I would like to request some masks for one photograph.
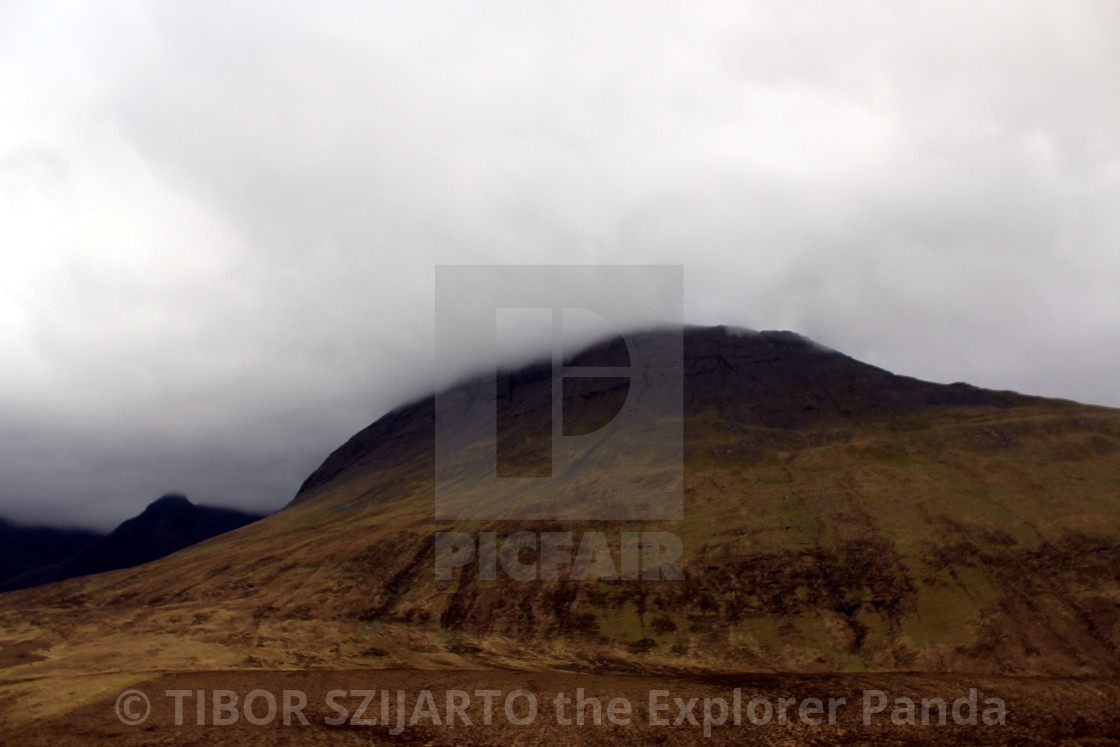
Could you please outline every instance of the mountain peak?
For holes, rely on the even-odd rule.
[[[173,508],[192,508],[196,506],[184,495],[177,493],[170,493],[162,496],[147,506],[146,511],[155,509],[159,510]]]
[[[875,419],[917,415],[941,405],[1006,407],[1035,399],[1010,392],[996,392],[969,386],[936,384],[896,374],[857,360],[792,331],[756,331],[737,326],[683,326],[683,364],[682,375],[684,416],[691,419],[710,409],[735,427],[794,428],[835,428]],[[435,416],[434,399],[431,395],[393,410],[358,433],[329,456],[304,482],[293,501],[299,503],[329,486],[375,471],[398,468],[416,458],[425,462],[421,469],[431,471]],[[681,347],[660,342],[682,334],[682,330],[661,328],[603,340],[565,359],[566,365],[601,367],[628,365],[627,339],[647,349],[655,360],[654,368],[665,370],[679,366],[670,356],[680,355]],[[501,374],[500,394],[524,403],[526,433],[551,412],[540,395],[550,379],[548,365],[538,363]],[[447,389],[447,395],[468,402],[487,389],[481,376]],[[586,379],[578,392],[584,400],[611,397],[609,380]]]

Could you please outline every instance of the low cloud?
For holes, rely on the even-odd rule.
[[[793,329],[850,355],[901,373],[1119,406],[1120,258],[1120,105],[1117,7],[1091,2],[959,3],[658,4],[256,3],[212,4],[15,2],[0,11],[0,331],[0,516],[109,527],[171,489],[205,502],[263,510],[280,508],[331,449],[384,412],[458,372],[432,370],[433,275],[438,264],[662,263],[684,265],[686,322]]]

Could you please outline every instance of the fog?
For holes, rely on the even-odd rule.
[[[1120,406],[1120,86],[1120,6],[1095,2],[719,3],[56,2],[15,0],[0,10],[0,517],[109,528],[169,490],[206,503],[263,511],[280,508],[329,452],[382,413],[478,366],[466,344],[461,362],[434,370],[435,267],[447,264],[655,264],[683,266],[685,322],[794,330],[854,357],[903,374]]]

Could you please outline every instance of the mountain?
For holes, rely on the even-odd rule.
[[[634,415],[638,434],[675,422],[684,438],[634,438],[613,454],[593,446],[580,455],[597,468],[579,482],[577,499],[595,507],[660,486],[683,461],[683,510],[681,519],[435,519],[435,401],[431,396],[399,407],[348,439],[307,478],[289,506],[275,514],[147,565],[0,595],[0,644],[22,653],[10,676],[34,666],[36,679],[20,680],[20,707],[50,709],[58,678],[74,672],[127,672],[137,682],[147,673],[233,671],[486,668],[649,672],[918,673],[971,676],[1116,677],[1120,670],[1120,410],[894,375],[791,333],[688,327],[683,332],[683,418],[662,418],[653,401]],[[442,579],[435,573],[435,532],[494,533],[500,542],[516,532],[573,532],[573,540],[602,532],[615,562],[629,550],[624,532],[670,532],[681,539],[680,580],[567,576],[526,581],[482,575],[478,558]],[[499,450],[515,464],[534,466],[552,412],[548,368],[538,365],[464,381],[445,393],[452,408],[499,408]],[[629,389],[617,379],[602,375],[562,389],[564,432],[589,432],[611,418]],[[454,476],[475,469],[482,443],[457,432],[440,435]],[[626,363],[628,350],[609,340],[573,356],[570,364],[595,367]],[[655,352],[651,372],[672,377],[670,331],[652,331],[634,338]],[[120,679],[82,679],[83,699],[109,697]],[[474,492],[470,505],[508,506],[509,495]],[[528,550],[513,557],[523,563],[541,557]]]
[[[896,423],[937,406],[983,406],[1004,407],[1044,401],[1010,392],[992,392],[961,383],[945,386],[896,375],[858,361],[790,332],[757,332],[719,327],[684,329],[683,410],[692,435],[704,430],[698,426],[713,418],[738,428],[764,428],[777,432],[800,431],[818,432],[882,418],[894,418]],[[394,410],[348,440],[305,480],[294,500],[295,505],[327,488],[375,471],[397,469],[406,464],[429,472],[433,471],[434,397],[428,397]],[[512,441],[539,430],[549,411],[542,396],[552,369],[540,364],[504,374],[498,388],[499,399],[510,399],[507,409],[515,412],[517,425],[508,430]],[[599,404],[621,396],[614,381],[597,378],[565,397],[564,417],[579,420],[590,403]],[[628,364],[625,342],[617,338],[589,348],[565,362],[571,366],[608,367]],[[657,367],[673,365],[668,356],[675,350],[658,350],[662,338],[656,332],[636,335],[631,339],[650,348]],[[478,381],[473,380],[457,386],[448,396],[479,402]]]
[[[68,529],[40,526],[24,526],[12,523],[0,518],[0,589],[24,587],[7,586],[9,581],[30,571],[62,562],[102,537],[102,533],[80,529]]]
[[[64,533],[46,529],[46,537],[64,539],[63,548],[50,554],[43,552],[23,556],[25,568],[0,582],[0,591],[16,590],[71,578],[140,565],[173,553],[189,546],[261,519],[263,515],[252,514],[230,509],[196,506],[182,495],[168,494],[151,503],[141,514],[124,522],[107,535],[76,531]]]
[[[755,333],[725,328],[688,328],[684,332],[685,506],[683,521],[644,524],[489,521],[435,525],[423,522],[432,505],[434,401],[429,397],[389,413],[338,448],[304,483],[292,504],[329,522],[333,512],[364,522],[381,541],[337,552],[346,585],[326,600],[340,616],[431,628],[464,637],[481,650],[496,635],[577,659],[610,660],[640,651],[680,665],[785,670],[909,669],[1081,674],[1120,671],[1120,584],[1120,419],[1114,410],[958,384],[942,385],[891,374],[788,332]],[[574,529],[604,532],[618,540],[622,531],[668,530],[682,537],[684,582],[493,584],[467,568],[451,589],[432,582],[433,528],[499,533]],[[510,412],[505,430],[528,458],[547,418],[548,366],[531,366],[502,376],[496,403]],[[596,473],[612,492],[652,479],[667,453],[655,451]],[[584,390],[564,401],[565,419],[619,394],[610,379],[588,379]],[[626,353],[615,340],[593,347],[570,362],[582,366],[615,366]],[[480,400],[478,381],[469,381],[447,395],[469,408]],[[472,493],[475,504],[494,498]]]

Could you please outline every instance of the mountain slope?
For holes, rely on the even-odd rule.
[[[906,670],[1068,675],[1120,673],[1120,414],[1117,410],[895,376],[788,333],[750,333],[719,328],[688,328],[684,340],[684,519],[658,522],[434,521],[431,398],[402,407],[355,435],[310,476],[288,509],[145,566],[0,596],[0,641],[42,640],[44,654],[72,669],[103,666],[110,649],[114,668],[130,671],[239,668],[515,666],[777,671]],[[683,539],[682,581],[481,580],[474,565],[438,582],[433,567],[434,531],[495,532],[502,537],[521,530],[602,532],[616,545],[623,531],[671,531]],[[516,447],[528,449],[540,425],[542,371],[531,367],[505,375],[504,402]],[[617,390],[608,382],[573,393],[572,410],[592,417]],[[585,364],[610,364],[620,351],[607,342],[580,355]],[[639,481],[658,465],[640,457],[613,471]],[[144,640],[143,657],[122,663],[137,641]],[[455,393],[468,401],[478,382],[464,382]]]
[[[94,531],[78,529],[63,529],[41,526],[22,526],[0,519],[0,589],[25,587],[8,585],[17,577],[45,566],[50,566],[66,560],[104,535]]]

